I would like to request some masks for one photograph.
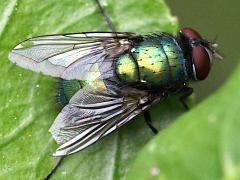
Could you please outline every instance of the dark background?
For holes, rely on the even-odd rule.
[[[179,20],[180,27],[191,27],[197,29],[203,37],[205,37],[210,40],[214,40],[217,36],[217,42],[219,45],[219,50],[224,56],[224,61],[215,61],[210,74],[207,79],[199,83],[194,83],[193,85],[197,101],[201,100],[219,88],[227,79],[236,66],[240,58],[240,51],[239,47],[240,37],[239,35],[240,31],[240,0],[223,1],[225,0],[197,0],[199,1],[191,0],[165,0],[170,7],[173,15],[177,16]]]

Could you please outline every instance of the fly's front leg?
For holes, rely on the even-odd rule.
[[[189,110],[189,106],[187,105],[186,100],[191,94],[192,96],[193,90],[194,89],[189,87],[185,86],[187,87],[183,87],[180,92],[181,95],[179,99],[182,104],[186,110]]]
[[[145,121],[150,129],[151,129],[154,134],[157,134],[158,132],[158,130],[153,126],[150,113],[149,110],[145,110],[144,113],[144,117]]]

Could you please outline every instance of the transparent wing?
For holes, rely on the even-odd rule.
[[[20,66],[37,72],[41,72],[45,74],[66,79],[93,80],[100,76],[103,79],[112,75],[113,61],[114,57],[130,49],[133,44],[132,40],[140,37],[133,33],[115,33],[104,32],[100,33],[82,33],[74,34],[52,35],[31,38],[19,44],[10,52],[9,57],[10,60]]]
[[[94,87],[98,86],[97,90],[90,86],[86,86],[82,89],[77,92],[72,98],[68,105],[65,106],[57,117],[54,123],[50,129],[50,131],[57,143],[62,145],[56,150],[54,156],[61,156],[71,154],[79,151],[87,147],[131,120],[134,117],[143,111],[148,108],[154,103],[159,102],[162,98],[162,96],[156,96],[150,95],[145,92],[133,89],[125,89],[128,95],[129,96],[123,96],[124,92],[118,93],[115,91],[108,92],[102,89],[97,85]]]

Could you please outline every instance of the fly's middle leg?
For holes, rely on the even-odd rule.
[[[145,121],[150,129],[151,129],[154,134],[157,134],[158,132],[158,130],[153,126],[150,113],[149,110],[145,110],[147,111],[144,111],[144,117]]]

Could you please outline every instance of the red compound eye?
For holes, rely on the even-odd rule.
[[[180,32],[189,39],[202,39],[202,38],[199,33],[195,30],[190,28],[182,28]]]
[[[195,70],[195,76],[196,80],[204,80],[208,75],[210,71],[211,67],[211,61],[208,53],[204,47],[200,46],[194,46],[192,50],[192,57]]]
[[[198,45],[194,45],[193,43],[192,48],[192,60],[194,72],[193,71],[195,80],[201,80],[205,79],[208,75],[210,71],[211,67],[211,60],[209,55],[207,49],[200,44]],[[180,32],[187,38],[190,40],[202,40],[201,36],[200,35],[196,30],[189,28],[182,28]]]

